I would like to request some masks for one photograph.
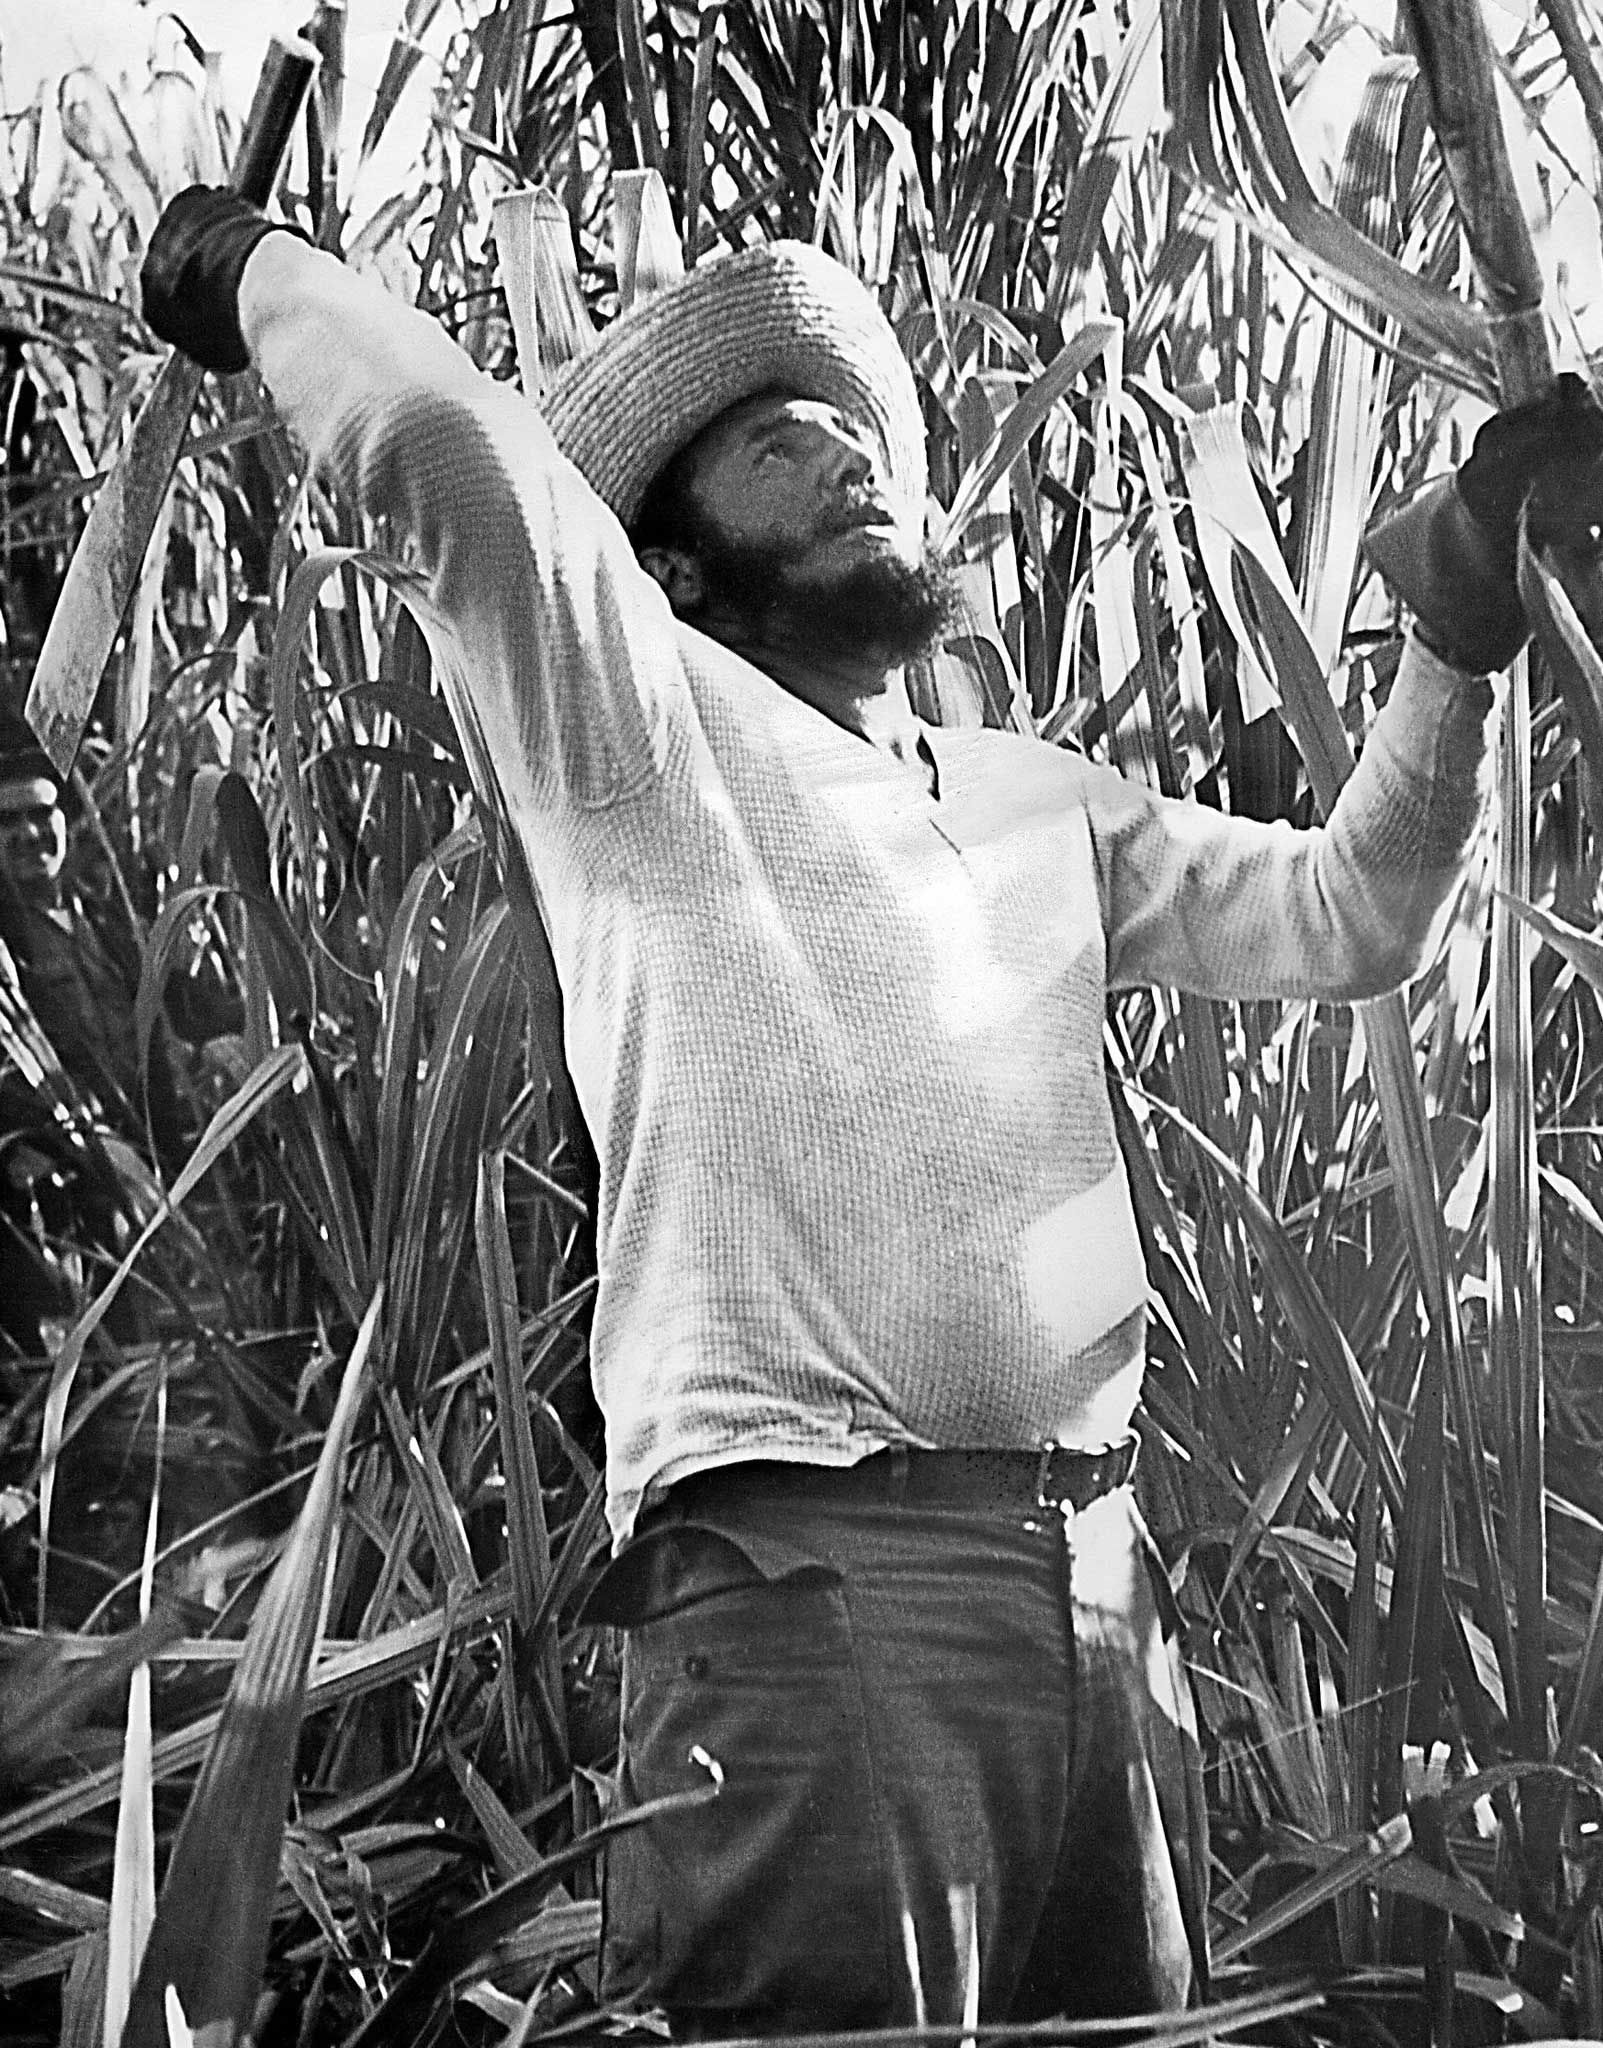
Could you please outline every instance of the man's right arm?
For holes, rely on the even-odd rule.
[[[482,374],[434,321],[290,234],[270,234],[255,245],[239,281],[239,328],[287,424],[381,530],[381,544],[415,579],[407,597],[423,624],[446,696],[459,717],[468,709],[516,819],[523,805],[565,796],[589,807],[619,800],[648,784],[662,763],[662,709],[681,680],[673,616],[655,584],[638,568],[622,528],[558,450],[533,404]]]

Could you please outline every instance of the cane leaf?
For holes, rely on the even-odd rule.
[[[316,1471],[288,1542],[265,1588],[173,1849],[122,2038],[125,2048],[163,2048],[169,1994],[175,1993],[198,2040],[224,2048],[244,2037],[250,2026],[261,1975],[310,1666],[321,1626],[335,1544],[343,1470],[383,1306],[381,1291],[374,1295],[351,1350]]]

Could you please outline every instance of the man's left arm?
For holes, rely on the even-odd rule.
[[[1517,584],[1521,522],[1534,548],[1553,543],[1595,554],[1603,524],[1603,408],[1584,379],[1566,372],[1541,397],[1492,416],[1478,432],[1469,459],[1370,532],[1368,556],[1416,617],[1390,697],[1325,825],[1306,833],[1234,819],[1094,773],[1087,792],[1113,986],[1157,981],[1216,996],[1311,996],[1350,1000],[1386,993],[1419,973],[1440,945],[1489,794],[1494,694],[1487,678],[1506,669],[1530,635]]]
[[[1314,997],[1350,1001],[1387,992],[1418,974],[1441,944],[1490,793],[1494,696],[1487,678],[1467,675],[1434,655],[1416,635],[1410,640],[1387,704],[1367,739],[1360,761],[1324,825],[1307,831],[1232,817],[1200,804],[1169,800],[1108,770],[1090,770],[1086,796],[1108,939],[1110,987],[1160,983],[1218,997]]]

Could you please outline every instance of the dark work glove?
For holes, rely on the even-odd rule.
[[[1603,519],[1603,408],[1582,378],[1566,371],[1542,397],[1497,414],[1477,432],[1470,456],[1453,477],[1425,491],[1368,535],[1365,550],[1390,585],[1413,608],[1421,638],[1443,659],[1468,672],[1494,672],[1508,666],[1529,635],[1517,584],[1519,522],[1523,506],[1531,548],[1597,549],[1597,527]]]
[[[249,355],[239,327],[238,289],[247,260],[258,244],[270,232],[301,232],[269,219],[258,207],[228,190],[195,185],[180,193],[161,214],[141,267],[143,312],[155,333],[204,368],[230,374],[249,367]]]

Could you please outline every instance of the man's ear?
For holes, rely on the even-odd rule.
[[[705,584],[700,564],[696,556],[675,548],[647,547],[639,550],[637,558],[641,566],[664,591],[676,616],[689,619],[701,610],[705,599]]]

